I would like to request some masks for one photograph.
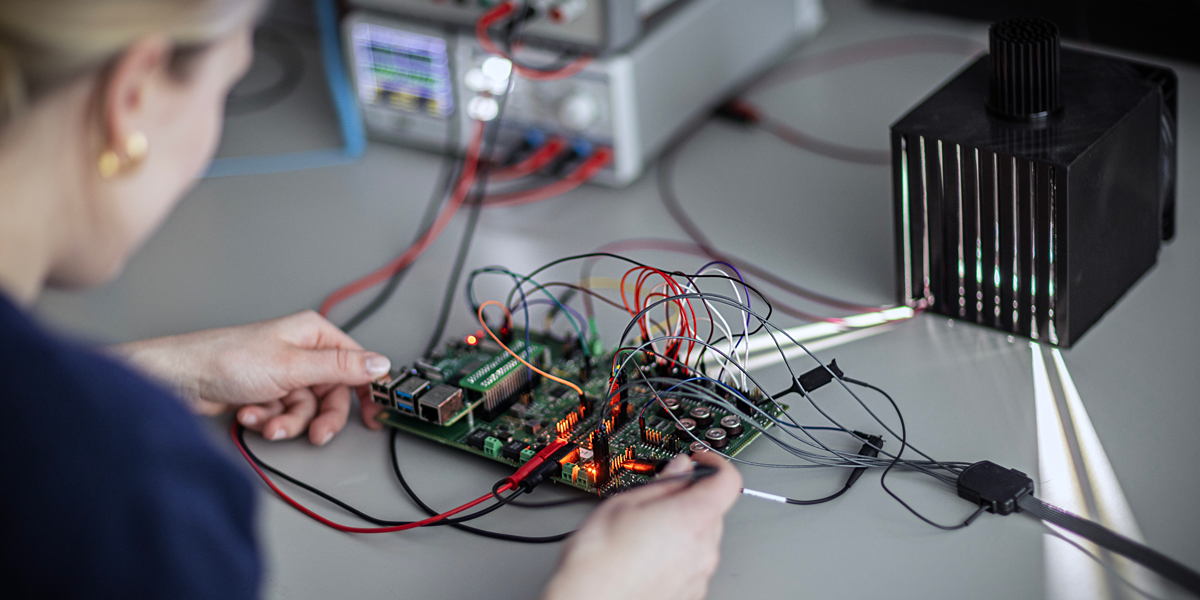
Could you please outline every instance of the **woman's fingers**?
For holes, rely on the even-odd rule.
[[[311,442],[319,446],[326,444],[336,433],[342,430],[347,421],[351,399],[351,391],[349,387],[343,386],[335,386],[327,391],[320,401],[318,413],[309,426],[309,438]]]
[[[710,476],[702,478],[689,488],[679,491],[677,495],[681,501],[681,506],[686,505],[687,509],[704,517],[719,518],[728,511],[740,496],[742,485],[741,475],[725,457],[712,452],[698,452],[690,458],[698,464],[716,468],[717,472]]]
[[[237,418],[238,422],[248,429],[261,432],[268,420],[284,412],[284,404],[278,400],[273,400],[261,404],[247,405],[240,408],[237,412]]]
[[[360,410],[362,419],[365,426],[369,429],[377,431],[383,429],[383,424],[375,419],[385,409],[381,405],[373,401],[369,386],[361,386],[355,389],[360,402]]]
[[[361,412],[364,424],[371,430],[381,430],[383,425],[374,419],[384,408],[370,400],[369,389],[364,386],[357,388],[341,385],[321,385],[310,388],[299,388],[290,392],[282,399],[240,407],[237,413],[237,421],[248,429],[261,432],[264,438],[272,441],[294,438],[307,430],[310,441],[319,446],[324,445],[346,426],[354,393],[367,399],[361,402]]]
[[[288,439],[295,437],[305,430],[317,412],[318,399],[310,388],[299,388],[291,392],[281,400],[284,407],[283,413],[268,420],[262,431],[264,438],[273,441]]]
[[[659,481],[637,487],[619,494],[607,502],[622,505],[638,505],[648,503],[673,494],[680,491],[691,483],[690,478],[682,477],[692,470],[691,457],[686,454],[680,454],[673,458],[663,469],[658,476]]]

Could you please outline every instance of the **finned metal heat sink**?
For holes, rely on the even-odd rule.
[[[897,293],[904,304],[1065,347],[1077,341],[1156,261],[1161,242],[1174,235],[1176,99],[1176,75],[1169,69],[1089,52],[1059,48],[1057,30],[1049,22],[1020,19],[992,25],[990,54],[979,58],[892,126]]]

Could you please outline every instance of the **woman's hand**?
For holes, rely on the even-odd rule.
[[[566,542],[559,568],[545,589],[544,600],[589,600],[595,598],[653,598],[657,600],[695,600],[703,597],[719,561],[719,544],[723,529],[723,518],[740,494],[742,480],[738,471],[715,453],[676,457],[664,470],[662,476],[677,475],[691,470],[690,461],[718,468],[717,473],[690,485],[688,480],[647,485],[618,495],[602,503],[580,530]]]
[[[358,343],[315,312],[307,311],[274,320],[142,341],[117,346],[112,349],[142,371],[174,387],[197,413],[211,415],[237,408],[237,420],[249,429],[262,432],[267,440],[291,439],[307,429],[311,442],[322,446],[346,425],[353,389],[359,388],[363,422],[373,430],[382,427],[373,419],[382,409],[370,399],[365,385],[390,370],[390,362],[382,355],[364,351]]]

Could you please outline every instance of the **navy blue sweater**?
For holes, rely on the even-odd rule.
[[[256,596],[260,570],[253,525],[254,491],[244,476],[212,446],[197,422],[174,397],[114,361],[50,335],[4,297],[0,296],[0,469],[0,584],[7,598],[203,598],[248,599]]]

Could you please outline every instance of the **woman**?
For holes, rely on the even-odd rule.
[[[204,169],[216,146],[225,95],[251,61],[251,29],[262,2],[241,0],[0,0],[0,372],[7,412],[0,447],[7,482],[0,498],[0,578],[7,592],[22,597],[97,597],[248,598],[256,596],[261,569],[253,534],[253,486],[210,445],[191,415],[237,410],[238,421],[273,441],[305,434],[316,445],[324,444],[345,425],[354,389],[390,369],[387,358],[368,351],[311,311],[268,322],[127,344],[107,357],[47,332],[25,312],[45,286],[86,289],[112,279]],[[623,597],[699,598],[716,566],[722,518],[737,497],[741,477],[716,457],[702,456],[695,460],[718,467],[718,473],[692,486],[665,484],[633,490],[601,504],[582,529],[565,544],[561,564],[546,588],[545,598]],[[374,403],[361,402],[363,422],[376,430]],[[669,469],[684,472],[690,463],[676,460]]]

